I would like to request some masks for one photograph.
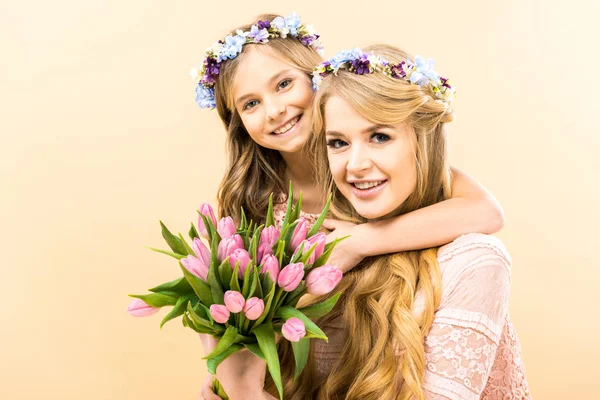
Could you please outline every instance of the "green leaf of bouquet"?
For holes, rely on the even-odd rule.
[[[219,240],[220,240],[220,237],[217,232],[216,228],[213,224],[211,218],[207,217],[198,210],[198,213],[202,219],[205,227],[206,227],[208,237],[211,242],[211,246],[215,233],[216,233]]]
[[[251,352],[261,359],[265,359],[265,357],[260,347],[257,343],[244,343],[243,345]]]
[[[210,334],[214,334],[214,333],[213,329],[205,326],[199,325],[195,325],[191,319],[184,313],[182,317],[182,322],[184,326],[189,328],[193,330],[198,333]]]
[[[218,273],[219,275],[220,281],[223,285],[224,290],[229,290],[231,287],[231,279],[233,271],[232,270],[227,258],[219,265],[218,269]]]
[[[300,313],[301,312],[309,318],[314,320],[315,319],[320,318],[328,314],[333,308],[335,306],[341,295],[341,293],[338,293],[323,302],[318,303],[299,309]]]
[[[173,252],[184,255],[188,254],[184,246],[179,238],[171,233],[161,220],[160,222],[161,227],[162,235],[166,242]]]
[[[253,260],[257,260],[257,253],[258,245],[260,240],[260,236],[264,228],[264,225],[259,225],[254,231],[252,239],[250,243],[250,248],[249,246],[251,256]]]
[[[242,287],[242,294],[246,299],[249,298],[250,288],[250,279],[252,271],[252,264],[253,262],[251,261],[244,272],[244,275]]]
[[[330,207],[332,196],[331,194],[330,194],[327,201],[325,206],[317,220],[310,230],[307,235],[307,239],[314,235],[318,233],[321,227],[324,220],[325,219]]]
[[[196,238],[200,239],[199,238],[199,234],[194,224],[192,222],[191,225],[190,229],[188,233],[189,236],[192,241]]]
[[[164,254],[168,255],[179,260],[183,258],[187,257],[187,255],[174,253],[166,250],[163,250],[151,247],[146,247],[153,251]]]
[[[351,236],[348,236],[350,235],[344,237],[335,239],[334,241],[327,244],[326,245],[324,249],[324,253],[312,264],[308,270],[311,270],[318,267],[325,265],[333,250],[336,245],[343,240]]]
[[[250,293],[250,297],[257,297],[261,299],[264,299],[264,295],[260,281],[260,275],[258,267],[254,267],[254,272],[252,277],[252,281]]]
[[[280,237],[285,241],[286,247],[290,243],[295,229],[298,224],[300,221],[296,219],[297,220],[293,220],[290,224],[289,223],[285,230],[283,230]]]
[[[208,307],[214,303],[212,298],[210,285],[198,277],[192,274],[180,263],[180,268],[181,268],[185,278],[188,282],[198,297],[201,302]]]
[[[241,207],[241,217],[240,230],[244,230],[247,229],[248,224],[246,215],[243,207]]]
[[[209,330],[205,333],[215,334],[219,334],[223,333],[226,329],[221,325],[213,322],[211,317],[210,321],[204,318],[198,313],[200,312],[204,313],[204,311],[196,307],[192,307],[191,302],[188,302],[187,309],[186,308],[187,314],[195,326],[197,329]]]
[[[239,344],[232,344],[224,351],[218,355],[207,360],[207,368],[209,373],[214,375],[216,374],[216,370],[219,364],[228,357],[235,353],[243,348],[243,346]]]
[[[304,252],[304,247],[305,243],[304,242],[300,244],[300,245],[295,251],[291,258],[290,263],[294,263],[299,262],[299,260],[302,256],[303,250]]]
[[[273,204],[273,193],[271,193],[269,198],[269,202],[268,207],[266,218],[265,227],[268,227],[274,225],[274,221]]]
[[[224,295],[223,288],[217,276],[218,271],[217,270],[218,266],[211,263],[207,277],[207,281],[210,286],[212,296],[214,304],[224,304]]]
[[[267,363],[268,369],[277,388],[281,399],[283,399],[283,391],[279,361],[273,328],[271,323],[265,323],[256,328],[254,332],[261,350]]]
[[[193,309],[196,314],[205,319],[208,319],[211,325],[212,326],[215,322],[210,313],[210,309],[202,304],[198,302],[196,305],[192,304]]]
[[[308,358],[310,347],[310,339],[306,338],[302,338],[297,342],[292,342],[292,345],[295,361],[294,379],[297,379],[300,375],[305,367]]]
[[[202,359],[208,359],[213,358],[217,356],[227,350],[230,346],[234,344],[236,337],[238,334],[238,330],[234,325],[229,325],[220,339],[217,345],[214,350]]]
[[[279,308],[276,312],[275,316],[284,320],[288,320],[290,318],[295,317],[301,320],[304,324],[306,329],[307,335],[306,337],[314,337],[323,339],[328,341],[328,338],[318,326],[299,310],[288,306],[284,306]]]
[[[162,284],[153,288],[149,289],[149,291],[157,293],[161,293],[169,295],[169,293],[175,293],[181,295],[185,295],[193,291],[193,290],[188,281],[183,277]]]
[[[152,307],[157,307],[159,308],[165,306],[171,306],[175,305],[177,301],[177,297],[168,296],[164,294],[160,293],[150,293],[152,294],[141,295],[129,294],[130,297],[138,298],[142,300]]]
[[[211,237],[212,238],[210,243],[211,259],[210,264],[218,266],[219,265],[218,252],[218,246],[220,241],[220,237],[217,235],[219,234],[215,231]]]
[[[230,290],[235,290],[233,291],[241,292],[242,291],[239,285],[238,276],[239,266],[239,262],[237,262],[233,269],[232,275],[230,281]]]
[[[192,294],[187,294],[189,295],[182,296],[178,299],[176,303],[169,313],[164,317],[160,324],[161,329],[165,323],[177,317],[183,315],[186,310],[188,301],[190,301],[196,295]]]
[[[280,266],[284,265],[283,264],[283,258],[285,254],[285,252],[286,242],[282,240],[278,240],[277,248],[275,252],[275,256],[278,260]]]
[[[304,281],[302,281],[298,286],[298,287],[291,292],[285,297],[281,303],[282,304],[287,305],[293,307],[295,307],[301,297],[305,294],[306,290],[306,285]],[[276,307],[280,305],[275,305]]]
[[[248,290],[249,297],[253,297],[255,292],[258,285],[258,272],[255,266],[254,266],[252,262],[247,269],[251,269],[249,280],[249,292]],[[262,300],[262,297],[258,297],[261,298]]]
[[[301,214],[302,202],[303,198],[303,194],[304,193],[300,192],[298,199],[295,206],[294,207],[294,211],[293,216],[294,220],[296,220],[300,218]]]
[[[292,183],[291,179],[289,183],[288,198],[286,212],[282,225],[281,230],[282,228],[282,232],[286,229],[288,225],[293,219],[291,219],[292,215],[293,207],[293,192]]]
[[[265,304],[264,310],[260,317],[259,318],[255,320],[253,325],[254,327],[258,327],[265,319],[269,313],[271,309],[274,297],[275,297],[276,285],[273,284],[269,292],[263,300]]]
[[[178,236],[186,250],[188,254],[193,255],[195,255],[195,253],[191,246],[189,245],[181,233],[180,232]]]

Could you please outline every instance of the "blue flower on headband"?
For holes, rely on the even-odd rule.
[[[435,66],[435,61],[430,58],[426,60],[421,56],[415,56],[415,70],[410,76],[410,82],[414,84],[415,83],[422,86],[427,84],[431,81],[435,81],[439,79],[439,74],[434,70]]]
[[[268,30],[264,28],[260,29],[257,25],[253,25],[248,35],[249,38],[253,39],[254,44],[255,43],[263,43],[268,42],[269,34]]]
[[[329,60],[331,68],[335,71],[337,71],[340,67],[346,63],[355,59],[355,53],[356,49],[352,50],[343,50],[338,53],[332,58]]]
[[[239,35],[233,36],[229,35],[225,37],[225,42],[222,47],[219,55],[217,60],[220,62],[228,59],[232,59],[236,57],[242,50],[242,46],[246,43],[246,39],[243,35]]]
[[[293,13],[285,18],[285,24],[286,26],[289,30],[291,35],[294,36],[298,36],[298,29],[301,23],[301,19],[295,12],[291,12]]]
[[[195,91],[196,95],[195,102],[202,108],[215,108],[216,106],[215,98],[214,93],[214,88],[208,88],[204,87],[200,82],[196,87]]]

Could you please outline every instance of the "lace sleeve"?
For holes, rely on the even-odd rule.
[[[440,265],[454,273],[450,282],[444,282],[444,291],[440,307],[436,313],[432,328],[425,339],[426,367],[423,388],[428,399],[479,399],[488,379],[495,358],[506,317],[510,287],[510,259],[502,246],[497,246],[492,242],[486,240],[479,243],[471,241],[468,246],[452,250],[440,259]]]

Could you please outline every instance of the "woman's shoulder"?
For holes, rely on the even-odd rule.
[[[467,274],[489,274],[498,275],[498,272],[502,271],[508,282],[510,278],[510,273],[512,262],[511,258],[505,246],[500,239],[490,235],[475,233],[465,235],[461,236],[452,242],[442,247],[438,250],[438,261],[445,287],[458,278]]]

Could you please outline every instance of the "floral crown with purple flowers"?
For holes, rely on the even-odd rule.
[[[271,21],[258,21],[256,25],[252,25],[251,30],[245,32],[237,29],[235,36],[229,35],[215,43],[206,50],[206,57],[200,67],[195,67],[189,73],[197,83],[196,90],[196,103],[202,108],[216,108],[214,86],[222,63],[229,59],[233,59],[240,54],[244,45],[250,43],[267,43],[270,38],[285,38],[289,35],[298,39],[304,45],[314,49],[322,55],[322,46],[318,39],[320,35],[316,34],[313,26],[303,24],[299,16],[294,12],[286,17],[277,17]]]
[[[317,90],[324,77],[332,73],[336,75],[339,69],[345,69],[358,75],[369,74],[377,71],[396,79],[402,79],[414,84],[421,86],[429,86],[434,93],[437,99],[449,104],[455,96],[455,89],[448,83],[448,79],[441,77],[438,73],[434,71],[435,61],[432,59],[425,60],[422,56],[415,56],[414,63],[407,59],[397,64],[391,63],[372,52],[368,54],[363,51],[359,48],[342,51],[332,58],[322,63],[316,67],[313,73],[313,87]]]

